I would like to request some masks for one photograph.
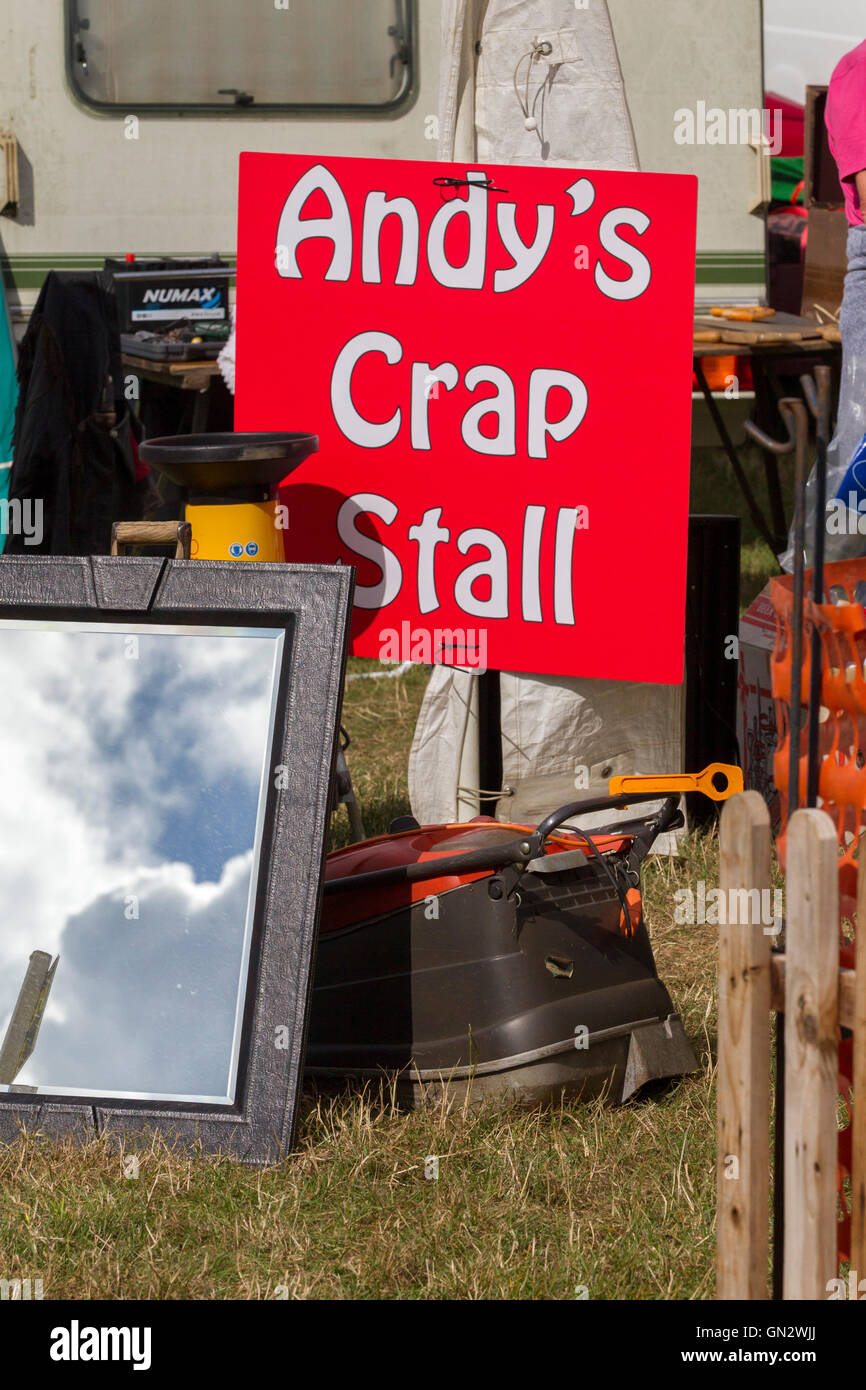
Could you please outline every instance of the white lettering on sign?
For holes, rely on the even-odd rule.
[[[282,277],[301,278],[296,252],[303,241],[324,239],[333,245],[325,280],[349,280],[354,256],[351,211],[338,179],[322,165],[315,165],[299,178],[283,205],[277,235],[277,268]],[[427,263],[433,276],[444,288],[480,290],[485,285],[490,197],[482,170],[467,172],[468,195],[447,200],[432,216],[426,236]],[[372,330],[355,335],[337,355],[331,378],[331,401],[335,419],[343,437],[363,448],[380,449],[394,442],[405,419],[396,388],[394,413],[384,421],[371,420],[356,406],[352,394],[352,373],[366,353],[381,353],[390,367],[403,360],[403,346],[393,334]],[[526,447],[530,459],[548,459],[549,443],[562,443],[577,432],[589,406],[586,386],[576,374],[553,367],[536,368],[529,376]],[[512,458],[518,452],[516,387],[505,368],[489,363],[467,368],[463,380],[467,392],[489,385],[496,388],[468,406],[461,420],[461,437],[468,448],[480,455]],[[365,196],[361,235],[361,279],[368,284],[382,284],[381,231],[389,218],[396,218],[400,229],[399,256],[393,284],[410,287],[416,283],[422,239],[418,210],[411,199],[377,190]],[[598,290],[609,299],[627,301],[641,296],[650,284],[651,268],[647,256],[619,233],[625,225],[642,236],[651,221],[639,208],[619,207],[607,212],[600,221],[599,242],[605,253],[629,269],[626,279],[614,278],[597,259],[593,276]],[[541,265],[553,238],[556,210],[552,204],[537,205],[535,236],[530,244],[518,233],[515,202],[498,202],[495,221],[500,239],[513,264],[493,271],[493,291],[503,294],[526,283]],[[458,386],[461,377],[454,363],[412,363],[408,385],[410,442],[413,450],[431,450],[429,401],[439,397],[439,386],[450,392]],[[446,234],[456,219],[465,219],[468,249],[463,264],[455,265],[446,253]],[[573,203],[569,216],[581,215],[595,204],[595,188],[589,179],[580,178],[565,191]],[[324,197],[329,209],[327,216],[301,217],[306,204],[313,196]],[[567,394],[568,408],[557,416],[549,412],[550,395],[559,387]],[[526,595],[527,612],[538,608],[530,593]]]
[[[461,435],[468,447],[481,454],[507,456],[516,454],[516,410],[514,386],[507,372],[496,366],[486,365],[471,368],[465,375],[465,386],[470,392],[483,383],[491,383],[497,388],[495,395],[486,397],[471,406],[464,416],[461,427]],[[488,416],[495,416],[497,424],[496,434],[492,436],[481,434],[480,422]]]
[[[437,507],[424,511],[421,524],[409,527],[408,534],[409,540],[418,543],[417,580],[417,593],[420,612],[426,614],[440,607],[436,586],[435,573],[435,551],[437,545],[450,540],[450,530],[438,525],[442,512],[442,507]]]
[[[421,362],[412,364],[411,395],[411,447],[416,450],[430,450],[429,417],[429,400],[439,398],[437,384],[443,385],[447,391],[457,386],[459,379],[459,374],[455,365],[449,362],[440,364],[432,369],[429,363]]]
[[[396,555],[379,541],[367,536],[355,527],[357,519],[366,513],[371,513],[390,525],[397,518],[398,508],[392,501],[374,494],[363,493],[347,499],[341,506],[337,515],[337,529],[340,539],[357,554],[374,562],[382,570],[379,583],[367,586],[355,585],[355,604],[360,607],[376,609],[392,602],[400,592],[402,584],[402,569]]]
[[[607,274],[599,261],[595,269],[595,280],[598,287],[608,298],[621,301],[636,299],[645,292],[650,283],[651,275],[650,262],[644,253],[619,236],[618,229],[620,225],[628,225],[642,235],[648,228],[651,221],[643,212],[635,208],[621,207],[606,213],[600,223],[599,238],[604,249],[627,265],[632,273],[627,280],[615,280]]]
[[[402,359],[402,347],[396,338],[389,334],[377,332],[365,332],[354,337],[341,349],[334,366],[331,382],[331,402],[335,420],[346,438],[364,448],[379,448],[391,442],[400,430],[401,412],[398,407],[391,419],[381,424],[372,423],[359,414],[353,403],[351,392],[351,381],[354,368],[360,358],[370,352],[382,353],[389,364],[394,365]]]
[[[333,249],[325,280],[349,280],[353,256],[353,227],[348,201],[336,177],[320,163],[305,172],[290,191],[279,218],[275,250],[275,267],[282,278],[302,278],[296,252],[303,241],[323,239],[331,242]],[[448,198],[432,216],[426,235],[426,257],[430,272],[441,287],[459,290],[481,290],[486,281],[490,196],[484,171],[467,171],[468,196]],[[422,243],[419,211],[411,199],[402,195],[390,198],[379,189],[366,195],[361,224],[361,281],[371,284],[382,284],[381,234],[388,217],[396,217],[400,225],[400,251],[393,284],[407,287],[416,284]],[[517,229],[517,202],[500,200],[496,205],[495,223],[501,244],[514,264],[494,270],[492,284],[495,293],[507,293],[526,283],[540,267],[550,247],[555,229],[556,211],[554,204],[537,204],[535,236],[526,244]],[[619,235],[618,228],[627,225],[642,236],[651,221],[639,208],[620,207],[605,213],[599,226],[599,240],[603,249],[632,272],[625,280],[612,278],[597,259],[594,283],[607,298],[623,301],[638,298],[650,285],[651,267],[645,254]],[[468,249],[464,263],[455,266],[446,253],[446,236],[455,219],[466,219]],[[565,191],[573,203],[568,216],[580,216],[595,204],[595,187],[588,178],[580,178]],[[301,215],[309,198],[322,194],[328,203],[328,216],[306,217]]]
[[[498,534],[486,528],[475,527],[463,531],[458,538],[457,547],[461,554],[465,554],[473,547],[481,545],[488,550],[488,559],[476,561],[461,572],[455,584],[455,601],[463,611],[477,617],[492,619],[508,617],[508,553],[504,542]],[[473,591],[473,584],[480,578],[490,578],[490,594],[487,600],[478,598]]]
[[[524,519],[523,543],[522,592],[522,616],[525,622],[542,622],[542,614],[540,584],[540,570],[541,540],[546,510],[545,506],[531,505],[526,508]]]
[[[221,292],[217,286],[197,287],[193,286],[182,288],[151,288],[144,290],[142,300],[143,304],[154,303],[185,303],[189,302],[204,303],[218,296]]]
[[[323,165],[315,165],[304,174],[294,186],[283,207],[277,233],[275,263],[279,276],[286,278],[302,278],[296,257],[297,248],[301,242],[313,238],[324,238],[333,242],[333,255],[324,279],[342,281],[350,278],[352,259],[352,225],[348,204],[338,181]],[[326,217],[301,219],[300,213],[308,198],[315,192],[322,192],[330,205],[330,215]]]
[[[398,216],[401,226],[401,247],[399,261],[394,283],[400,285],[413,285],[417,277],[420,234],[418,212],[411,200],[404,197],[388,199],[384,193],[376,191],[369,193],[365,202],[362,237],[362,277],[365,282],[376,284],[381,283],[380,238],[382,225],[388,216]]]
[[[526,282],[539,267],[551,244],[555,221],[555,208],[551,205],[539,205],[537,209],[537,224],[535,238],[530,245],[525,244],[516,229],[516,204],[511,203],[497,205],[497,225],[503,244],[514,261],[514,267],[496,270],[493,277],[493,288],[495,292],[508,292]]]
[[[580,216],[593,205],[595,198],[595,187],[587,177],[582,177],[574,182],[566,191],[571,198],[573,206],[570,216]]]
[[[491,668],[604,677],[623,674],[622,645],[605,617],[604,597],[614,571],[633,585],[652,560],[653,536],[682,558],[687,498],[694,242],[697,179],[676,175],[445,161],[243,153],[240,166],[239,273],[246,308],[239,322],[237,428],[303,427],[319,435],[319,454],[281,484],[281,499],[297,495],[288,542],[297,562],[341,561],[358,569],[352,647],[358,656],[379,656],[382,630],[370,618],[378,610],[391,630],[485,632]],[[660,573],[652,623],[635,630],[626,661],[630,678],[667,682],[681,675],[683,569],[671,563]],[[665,440],[647,428],[640,450],[632,448],[631,414],[621,408],[622,347],[640,334],[664,306],[664,348],[630,384],[635,415],[665,426]],[[611,549],[625,495],[635,524],[625,557]],[[153,304],[151,314],[181,307]]]
[[[485,188],[475,186],[470,188],[467,199],[454,198],[443,204],[434,216],[429,227],[427,242],[428,265],[435,279],[444,287],[464,289],[481,289],[484,283],[486,266],[487,226],[489,195]],[[459,216],[467,217],[469,225],[469,250],[465,263],[458,267],[453,266],[445,254],[445,235],[453,219]],[[466,175],[469,182],[474,184],[487,179],[484,173],[471,171]]]
[[[364,609],[378,609],[400,597],[404,575],[396,554],[382,539],[371,537],[358,529],[357,520],[367,513],[391,527],[398,519],[398,508],[392,500],[373,493],[360,493],[343,501],[336,519],[340,539],[358,555],[373,563],[380,571],[380,580],[370,585],[355,585],[355,606]],[[460,556],[482,546],[487,555],[472,561],[455,576],[453,600],[465,614],[489,620],[509,618],[509,554],[505,543],[498,533],[486,527],[470,527],[457,534],[455,545]],[[588,509],[584,506],[558,508],[556,512],[553,569],[545,584],[553,597],[553,621],[560,626],[575,626],[572,588],[572,564],[576,531],[587,529]],[[444,508],[436,506],[425,509],[419,521],[408,526],[407,538],[418,546],[416,584],[419,610],[426,615],[442,606],[435,569],[440,546],[447,546],[453,536],[450,528],[440,524]],[[543,622],[542,590],[545,578],[542,568],[542,535],[548,508],[531,503],[525,510],[521,564],[522,616],[529,621]],[[477,591],[476,585],[490,590],[485,596]]]
[[[403,361],[403,347],[393,335],[369,330],[353,337],[339,352],[331,378],[331,404],[335,420],[344,437],[363,448],[380,448],[394,441],[400,431],[403,413],[399,404],[388,420],[376,423],[361,415],[352,397],[352,375],[358,363],[367,353],[381,353],[391,367]],[[567,370],[539,368],[530,373],[527,409],[527,452],[531,458],[548,458],[548,438],[559,444],[576,432],[585,416],[589,396],[582,379]],[[490,363],[469,368],[464,375],[465,388],[471,392],[484,384],[493,385],[497,391],[468,406],[461,424],[461,437],[468,448],[479,454],[506,457],[516,455],[516,394],[513,382],[505,370]],[[459,373],[454,363],[443,363],[432,369],[428,362],[412,363],[410,375],[410,436],[413,449],[431,449],[429,421],[430,382],[441,382],[448,391],[459,384]],[[547,413],[550,393],[559,387],[567,393],[569,403],[565,414],[556,420]],[[480,424],[487,416],[496,421],[494,434],[482,434]]]
[[[582,380],[573,373],[559,369],[537,368],[530,373],[528,413],[528,455],[533,458],[547,458],[546,439],[548,435],[557,442],[561,442],[575,432],[584,418],[588,402],[588,393]],[[570,396],[570,404],[567,412],[558,422],[551,421],[546,414],[547,404],[550,393],[555,387],[562,387]]]

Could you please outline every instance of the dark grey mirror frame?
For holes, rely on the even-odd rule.
[[[235,1105],[217,1108],[202,1104],[8,1093],[0,1095],[0,1143],[13,1141],[22,1128],[56,1136],[72,1133],[84,1139],[108,1131],[119,1137],[155,1130],[170,1140],[258,1165],[277,1161],[292,1147],[304,1054],[306,1024],[339,725],[353,587],[353,570],[337,566],[297,566],[272,563],[191,561],[128,557],[7,557],[0,558],[0,618],[263,627],[285,629],[272,749],[273,766],[290,769],[288,778],[271,777],[265,816]]]

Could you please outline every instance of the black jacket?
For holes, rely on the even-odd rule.
[[[24,534],[9,534],[6,553],[70,555],[109,553],[112,521],[140,518],[130,437],[131,421],[124,393],[115,297],[100,272],[50,272],[45,280],[20,349],[18,369],[19,388],[9,498],[43,502],[43,535],[39,545],[26,544]]]

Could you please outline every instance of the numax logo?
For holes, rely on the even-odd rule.
[[[180,288],[150,288],[145,290],[143,296],[143,303],[182,303],[195,302],[202,303],[218,297],[220,293],[219,288],[215,286],[203,287],[193,287]]]

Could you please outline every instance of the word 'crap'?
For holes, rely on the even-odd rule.
[[[369,421],[355,405],[352,395],[352,374],[360,359],[368,353],[381,353],[392,367],[403,359],[402,344],[391,334],[365,331],[352,338],[339,353],[331,376],[331,404],[334,418],[342,434],[353,443],[368,449],[383,448],[397,438],[404,417],[399,405],[388,420],[380,423]],[[587,410],[588,396],[585,384],[576,374],[560,369],[538,368],[530,372],[527,405],[527,453],[530,458],[547,459],[547,437],[559,442],[576,432]],[[493,385],[496,392],[471,405],[462,417],[461,434],[464,443],[476,453],[505,457],[517,454],[516,389],[506,370],[489,364],[470,368],[464,375],[465,387],[471,392],[484,385]],[[430,451],[429,400],[439,398],[438,385],[452,391],[458,384],[461,376],[453,363],[414,362],[411,368],[410,401],[410,442],[412,450]],[[565,414],[553,420],[548,413],[548,398],[557,386],[568,393],[569,403]],[[481,433],[481,422],[487,419],[495,420],[495,434]]]

